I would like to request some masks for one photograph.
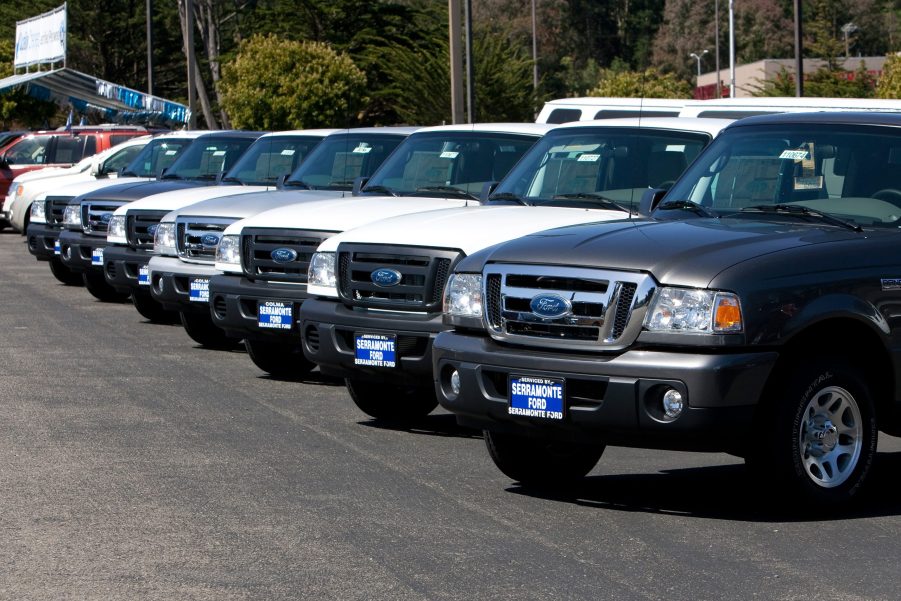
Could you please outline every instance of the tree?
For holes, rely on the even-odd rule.
[[[877,83],[875,95],[877,98],[888,99],[896,99],[901,98],[901,56],[895,54],[887,57],[883,67],[882,73]]]
[[[313,42],[295,42],[282,40],[273,35],[263,36],[256,35],[242,42],[235,60],[224,66],[221,84],[222,105],[237,128],[275,130],[301,128],[345,126],[357,123],[357,113],[365,98],[366,77],[347,55],[337,53],[326,44]]]
[[[590,96],[605,97],[679,98],[691,98],[691,84],[672,73],[662,73],[653,67],[642,71],[616,71],[608,70],[603,73],[597,85],[589,94]]]

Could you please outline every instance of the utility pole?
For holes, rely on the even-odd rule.
[[[146,34],[147,56],[147,94],[153,96],[153,60],[152,37],[152,0],[146,0]]]
[[[463,113],[462,59],[461,38],[461,0],[448,0],[449,10],[449,48],[450,60],[451,112],[452,124],[458,124],[464,122]]]
[[[193,0],[185,0],[185,41],[187,61],[188,108],[190,115],[188,125],[188,129],[196,129],[195,100],[195,89],[196,91],[194,63],[195,61],[194,55],[193,12]]]
[[[794,23],[795,49],[796,97],[803,97],[803,62],[802,39],[802,4],[801,0],[794,0]]]
[[[735,98],[736,92],[735,59],[735,48],[734,25],[734,0],[729,0],[729,44],[730,66],[730,98]],[[796,0],[794,1],[798,2],[801,0]]]
[[[467,112],[467,123],[473,123],[475,120],[475,87],[473,57],[472,38],[472,0],[465,0],[465,32],[466,54],[465,60],[467,73],[466,80]]]
[[[715,59],[716,81],[716,95],[717,99],[722,99],[722,88],[720,74],[720,43],[718,7],[719,0],[714,0],[715,6]]]

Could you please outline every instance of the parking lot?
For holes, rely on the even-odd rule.
[[[610,448],[580,488],[555,494],[537,494],[514,485],[493,466],[479,434],[457,427],[452,416],[439,410],[410,429],[393,428],[367,418],[349,401],[342,383],[313,374],[303,383],[265,378],[243,351],[215,352],[196,347],[180,327],[145,323],[130,304],[101,304],[81,288],[61,286],[26,250],[23,237],[8,231],[0,235],[0,362],[0,599],[639,599],[894,600],[901,597],[897,558],[901,550],[901,493],[893,485],[901,467],[901,439],[882,436],[871,488],[859,508],[831,519],[765,510],[740,460],[732,456]]]

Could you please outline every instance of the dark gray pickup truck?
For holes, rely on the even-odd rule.
[[[833,507],[851,500],[860,491],[874,461],[878,431],[899,435],[901,396],[901,114],[813,113],[749,118],[729,126],[664,195],[650,190],[643,202],[644,218],[543,231],[472,255],[458,264],[445,292],[445,320],[454,329],[438,335],[434,345],[434,370],[440,403],[466,425],[483,428],[490,455],[502,472],[526,485],[545,485],[580,478],[594,467],[606,445],[722,451],[743,457],[775,497],[810,507]]]

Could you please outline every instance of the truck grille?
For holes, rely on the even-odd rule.
[[[74,197],[68,196],[48,196],[45,201],[45,212],[47,224],[61,227],[63,223],[65,208]]]
[[[126,217],[126,232],[128,244],[132,249],[152,249],[157,226],[167,211],[128,211]]]
[[[237,219],[202,217],[178,217],[176,221],[176,249],[179,257],[187,261],[206,263],[211,263],[215,262],[216,251],[223,232],[230,224],[234,223]]]
[[[306,284],[309,264],[313,254],[321,243],[333,232],[309,231],[290,229],[248,229],[243,229],[241,243],[241,258],[243,271],[250,279]]]
[[[121,206],[128,203],[118,201],[82,201],[81,206],[83,230],[85,234],[100,235],[105,235],[108,230],[108,224],[115,210]]]
[[[438,249],[415,247],[401,248],[394,246],[351,244],[340,244],[338,250],[338,273],[339,291],[342,301],[353,306],[419,312],[440,312],[443,291],[452,267],[462,256],[459,252]],[[393,283],[376,283],[375,274],[379,271],[392,273]]]
[[[631,344],[638,336],[655,284],[651,277],[644,274],[569,267],[500,265],[488,265],[484,274],[485,318],[492,338],[518,344],[584,350],[618,350]],[[540,308],[542,301],[559,304],[561,308],[542,315]]]

